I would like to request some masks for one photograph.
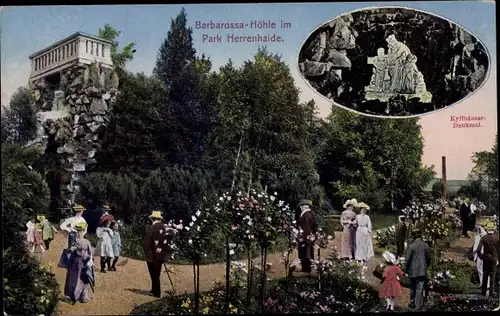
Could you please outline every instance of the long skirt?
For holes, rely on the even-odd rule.
[[[30,245],[34,244],[35,240],[34,235],[34,229],[28,229],[26,233],[26,240],[29,245]]]
[[[79,257],[71,256],[70,263],[67,269],[66,280],[64,290],[64,295],[68,297],[73,301],[80,301],[85,302],[89,300],[89,292],[90,284],[86,284],[84,281],[86,270],[86,266],[83,261]]]
[[[355,236],[356,228],[351,225],[345,225],[344,228],[341,239],[340,252],[339,254],[340,258],[344,258],[353,259],[354,255],[355,243]]]
[[[374,257],[374,253],[371,235],[365,227],[359,227],[356,232],[356,237],[355,246],[356,244],[355,253],[355,260],[361,260],[367,261]]]
[[[43,245],[43,241],[42,230],[35,229],[34,234],[34,244],[37,245]]]

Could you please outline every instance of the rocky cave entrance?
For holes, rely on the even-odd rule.
[[[60,86],[60,84],[61,76],[59,72],[55,72],[57,73],[51,74],[45,77],[45,80],[53,90],[58,90]]]
[[[49,188],[50,192],[50,201],[49,210],[50,218],[58,224],[62,218],[60,213],[61,201],[61,181],[62,177],[60,172],[56,170],[52,170],[47,172],[45,179]]]

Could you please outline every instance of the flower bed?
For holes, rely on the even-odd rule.
[[[320,259],[315,264],[317,270],[322,270],[320,278],[313,277],[281,278],[270,281],[267,286],[262,313],[306,313],[329,312],[367,312],[377,310],[380,303],[377,290],[364,281],[364,269],[357,262],[343,262],[335,260]],[[134,315],[159,314],[194,314],[194,294],[185,294],[177,296],[172,296],[137,306],[130,314]],[[259,290],[258,285],[252,288],[250,301],[246,296],[246,283],[240,281],[247,276],[236,275],[244,270],[234,269],[231,284],[230,313],[253,313],[258,312]],[[200,314],[213,314],[224,313],[225,295],[225,287],[217,282],[210,291],[201,294],[200,305]]]
[[[469,293],[472,289],[477,288],[472,282],[472,277],[476,271],[474,267],[467,262],[459,262],[449,259],[442,259],[436,264],[430,266],[428,273],[428,285],[429,291],[444,294],[456,294]],[[401,283],[405,288],[410,286],[409,278],[404,277],[401,279]]]
[[[486,299],[481,297],[475,298],[465,298],[457,297],[453,295],[442,295],[436,297],[432,306],[430,310],[437,312],[478,312],[491,311],[498,306],[498,301],[495,299]]]

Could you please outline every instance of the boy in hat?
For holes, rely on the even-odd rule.
[[[102,210],[103,213],[102,214],[99,221],[99,226],[103,226],[102,225],[106,220],[110,222],[114,222],[115,220],[114,216],[110,214],[109,213],[109,212],[111,209],[109,205],[103,205]]]
[[[499,263],[498,250],[499,245],[499,241],[498,236],[495,236],[496,224],[491,221],[487,221],[483,226],[487,233],[486,235],[482,237],[479,243],[478,248],[483,250],[477,252],[478,256],[483,262],[483,274],[481,290],[482,290],[482,295],[490,296],[489,295],[493,296],[495,285],[495,278],[497,267]]]
[[[164,222],[160,211],[153,211],[149,218],[151,219],[152,225],[147,230],[143,242],[143,247],[149,273],[151,279],[152,287],[149,294],[156,297],[161,297],[161,285],[160,280],[161,272],[161,268],[165,261],[170,244],[170,239],[167,233],[168,230]]]
[[[298,223],[301,230],[298,243],[298,256],[301,261],[302,272],[309,273],[311,272],[311,261],[314,257],[314,234],[316,234],[317,227],[314,213],[313,213],[311,208],[312,202],[308,200],[301,200],[299,203],[299,207],[301,212]]]
[[[86,220],[82,216],[85,209],[85,207],[79,204],[75,204],[72,208],[74,212],[74,216],[71,217],[66,219],[61,223],[60,228],[60,229],[68,232],[68,248],[70,248],[73,244],[76,238],[76,234],[75,225],[79,223],[83,223],[87,224]],[[85,234],[87,231],[87,226],[85,226]]]

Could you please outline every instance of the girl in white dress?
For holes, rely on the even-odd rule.
[[[372,225],[370,217],[366,214],[370,207],[362,202],[357,205],[360,209],[360,214],[356,215],[357,229],[356,234],[355,260],[366,262],[374,257],[374,253],[372,241]]]
[[[101,227],[97,228],[96,233],[98,240],[96,247],[96,255],[101,257],[100,260],[101,269],[100,273],[106,273],[106,265],[109,271],[111,268],[111,261],[114,257],[114,253],[112,243],[113,230],[110,227],[111,222],[107,220],[103,222]]]

